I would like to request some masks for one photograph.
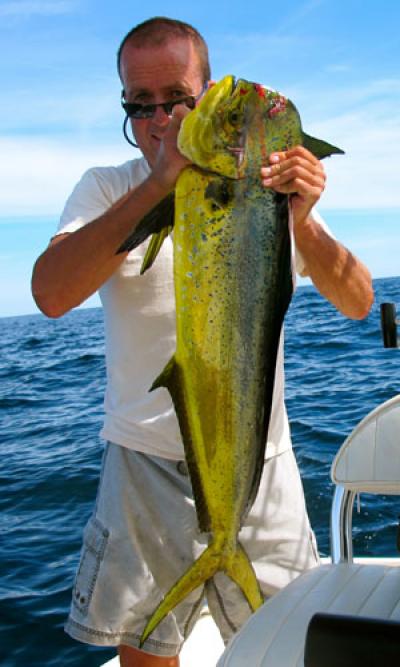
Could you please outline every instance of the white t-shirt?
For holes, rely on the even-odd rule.
[[[121,265],[99,291],[104,312],[107,383],[104,403],[105,415],[101,437],[128,448],[171,459],[183,459],[184,453],[178,423],[169,393],[164,387],[149,393],[150,386],[175,352],[175,307],[173,277],[173,254],[172,239],[167,237],[153,266],[143,276],[139,274],[148,241],[131,251]],[[129,190],[139,185],[148,175],[150,170],[144,157],[115,167],[92,168],[85,173],[67,201],[59,223],[57,234],[75,231],[98,217]],[[284,399],[283,343],[282,335],[278,356],[272,408],[266,453],[267,458],[282,452],[291,447],[290,434]],[[305,267],[298,253],[296,259],[297,270],[301,273]],[[327,229],[322,219],[316,219]]]

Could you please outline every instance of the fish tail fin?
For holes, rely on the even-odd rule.
[[[243,593],[249,605],[253,612],[263,604],[264,599],[252,565],[243,547],[238,542],[237,549],[227,557],[224,569],[225,573],[236,583]]]
[[[156,609],[145,627],[140,640],[140,646],[141,648],[146,640],[159,624],[174,607],[195,589],[213,576],[220,568],[221,560],[221,555],[213,544],[208,547],[194,563],[173,586],[165,596]]]
[[[221,551],[221,545],[213,542],[173,586],[160,603],[149,620],[142,634],[140,642],[140,648],[158,625],[175,606],[194,590],[212,577],[219,571],[226,573],[241,589],[253,612],[265,602],[252,565],[242,546],[238,543],[234,550]]]

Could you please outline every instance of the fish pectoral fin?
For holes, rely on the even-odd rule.
[[[158,234],[166,228],[172,229],[174,222],[175,207],[174,198],[174,191],[162,200],[142,218],[133,231],[117,250],[116,255],[125,252],[129,252],[138,246],[148,238],[152,234]],[[166,233],[162,239],[164,240]]]
[[[234,196],[234,186],[232,180],[222,177],[217,177],[210,181],[205,190],[204,196],[206,200],[210,201],[212,206],[223,209],[230,204]]]
[[[140,271],[140,275],[144,274],[146,270],[150,268],[154,262],[157,256],[166,237],[170,234],[172,230],[172,226],[167,226],[157,233],[153,234],[148,247],[144,258],[142,264]]]
[[[212,544],[202,554],[174,585],[165,596],[156,609],[146,625],[140,640],[140,646],[141,648],[146,640],[159,624],[175,606],[194,590],[214,575],[220,568],[221,555]]]
[[[319,159],[322,159],[329,156],[333,154],[344,154],[343,150],[330,144],[330,143],[324,141],[306,134],[303,131],[303,140],[302,145],[312,153],[316,157]]]
[[[224,569],[225,573],[238,585],[245,597],[252,611],[256,611],[264,602],[264,598],[260,588],[252,565],[243,547],[238,543],[237,548],[232,555],[227,558]]]

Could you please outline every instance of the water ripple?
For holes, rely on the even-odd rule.
[[[93,649],[70,640],[62,630],[70,599],[72,581],[79,554],[83,526],[90,514],[95,495],[102,451],[98,436],[101,424],[105,375],[102,312],[98,309],[72,312],[60,320],[47,320],[41,316],[0,319],[0,394],[2,458],[0,464],[0,528],[3,538],[0,544],[2,579],[0,583],[0,662],[3,667],[13,667],[28,664],[32,667],[95,667],[110,658],[113,651]],[[286,319],[286,397],[296,455],[302,475],[310,516],[322,553],[329,553],[329,514],[333,487],[329,475],[330,466],[337,449],[359,420],[380,403],[400,392],[400,350],[383,350],[381,341],[379,303],[384,300],[400,303],[400,278],[375,281],[377,299],[370,316],[363,322],[348,321],[324,301],[313,288],[302,288],[297,291]],[[380,501],[367,496],[362,498],[361,513],[354,517],[356,553],[371,554],[396,553],[395,540],[398,518],[394,498],[383,497]]]

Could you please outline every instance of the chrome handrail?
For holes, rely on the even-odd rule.
[[[332,562],[337,563],[345,561],[349,562],[353,562],[352,525],[352,518],[354,502],[356,495],[354,491],[349,490],[342,486],[336,486],[332,502],[330,518],[330,538]]]

